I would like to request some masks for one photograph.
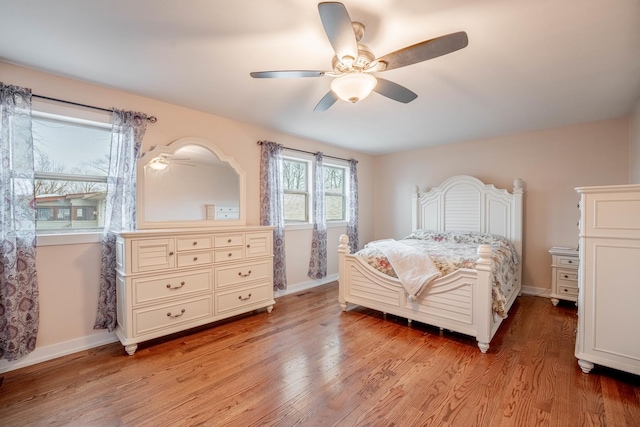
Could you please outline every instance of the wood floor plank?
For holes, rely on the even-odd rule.
[[[113,343],[0,375],[0,425],[5,426],[219,426],[460,426],[584,425],[637,426],[640,419],[640,377],[597,366],[590,375],[582,373],[573,354],[575,344],[576,308],[572,303],[553,306],[548,299],[526,296],[517,299],[486,354],[479,353],[475,339],[414,322],[408,327],[407,320],[356,306],[343,313],[338,305],[336,283],[281,297],[270,315],[264,310],[141,344],[134,356],[127,356],[121,345]]]

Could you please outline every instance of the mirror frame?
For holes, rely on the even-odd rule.
[[[148,151],[142,154],[137,161],[137,229],[183,228],[246,226],[246,173],[238,164],[233,157],[225,155],[216,145],[205,139],[194,137],[187,137],[172,142],[166,146],[154,146]],[[144,198],[145,190],[145,169],[151,160],[161,154],[173,155],[182,147],[196,145],[206,149],[216,156],[220,161],[228,164],[238,175],[239,183],[239,220],[208,220],[162,221],[152,221],[146,220],[146,214]]]

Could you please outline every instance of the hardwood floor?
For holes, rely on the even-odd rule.
[[[255,426],[259,425],[354,426],[589,426],[640,426],[640,377],[598,367],[590,374],[582,374],[573,355],[576,323],[575,307],[569,304],[553,307],[547,298],[519,297],[486,354],[480,354],[474,339],[416,323],[409,327],[405,320],[356,306],[342,314],[337,301],[337,283],[279,298],[272,314],[261,311],[179,335],[141,344],[134,356],[127,356],[120,344],[111,344],[0,375],[0,426],[80,425],[85,426]]]

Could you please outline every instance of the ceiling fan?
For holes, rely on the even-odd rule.
[[[381,57],[375,57],[371,49],[359,42],[364,34],[365,27],[362,23],[352,22],[344,4],[337,2],[320,2],[318,6],[319,14],[326,34],[335,52],[332,62],[332,71],[295,70],[250,72],[252,78],[290,78],[330,76],[334,78],[331,83],[331,89],[315,107],[313,111],[325,111],[339,99],[355,103],[365,98],[373,91],[398,102],[408,103],[417,98],[417,94],[398,84],[371,74],[391,70],[431,59],[462,49],[468,45],[468,38],[466,32],[457,32],[421,42],[390,53]]]

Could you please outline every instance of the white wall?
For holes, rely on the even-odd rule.
[[[627,184],[629,167],[628,118],[622,118],[521,134],[434,147],[376,157],[375,162],[376,213],[375,220],[375,238],[401,238],[411,231],[410,197],[413,185],[436,187],[448,177],[460,174],[472,175],[499,188],[512,189],[514,177],[525,180],[524,212],[523,285],[541,292],[550,287],[551,277],[549,248],[553,246],[576,246],[578,239],[577,221],[580,215],[576,207],[579,198],[574,188],[580,186],[619,184]]]
[[[629,183],[634,184],[640,184],[640,98],[639,98],[630,116],[629,137]]]
[[[235,121],[151,99],[0,62],[0,82],[31,88],[35,94],[102,107],[141,111],[159,118],[157,123],[148,125],[141,151],[148,151],[152,145],[164,145],[184,137],[197,137],[206,139],[216,144],[225,155],[232,156],[246,173],[247,189],[247,225],[259,225],[259,173],[260,147],[255,143],[259,140],[271,140],[292,148],[313,151],[323,151],[326,155],[357,159],[360,185],[360,234],[363,241],[373,239],[373,157],[280,133],[272,130]],[[98,243],[79,243],[66,245],[39,246],[37,252],[37,266],[40,288],[40,328],[35,352],[16,362],[0,361],[0,372],[12,369],[42,360],[115,340],[115,336],[102,330],[92,330],[97,304],[100,264],[100,247]],[[289,268],[288,282],[292,288],[307,284],[306,268],[310,254],[311,228],[286,232],[287,264]],[[77,114],[87,119],[109,121],[108,115],[58,104],[40,101],[34,98],[34,109],[63,114]],[[344,228],[329,231],[329,275],[337,275],[337,251],[338,235],[344,232]]]

